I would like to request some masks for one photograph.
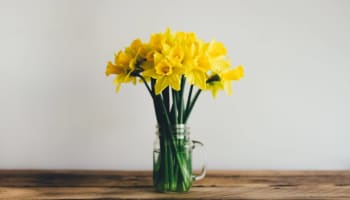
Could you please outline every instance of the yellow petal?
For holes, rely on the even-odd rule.
[[[114,91],[119,92],[121,87],[121,83],[119,79],[121,78],[117,77],[116,77],[114,81],[114,83],[116,86],[116,90]]]
[[[180,84],[181,85],[180,81],[181,83],[181,76],[176,74],[173,75],[167,77],[167,78],[169,82],[169,85],[175,90],[179,91],[181,88]]]
[[[226,81],[224,84],[224,89],[227,95],[232,95],[233,93],[232,89],[232,85],[231,81]]]
[[[164,39],[163,35],[159,33],[155,34],[152,34],[150,40],[150,42],[149,43],[152,48],[157,51],[161,51],[162,47],[162,42],[163,44]]]
[[[210,90],[212,95],[214,99],[216,98],[219,91],[223,89],[222,83],[218,81],[214,81],[216,82],[213,82],[209,84],[208,83],[207,89],[209,89]]]
[[[147,61],[152,62],[154,61],[154,56],[156,52],[155,50],[152,50],[148,52],[146,56]]]
[[[120,82],[119,84],[117,84],[115,91],[118,93],[120,90],[121,86]]]
[[[230,61],[228,59],[222,58],[215,58],[210,60],[211,64],[211,70],[215,72],[216,73],[220,73],[228,69],[231,65]]]
[[[164,59],[158,63],[155,67],[155,70],[158,75],[163,76],[168,76],[172,74],[173,72],[173,66],[165,59]]]
[[[155,91],[156,95],[160,94],[168,85],[169,87],[169,83],[167,77],[162,77],[156,80],[155,88]]]
[[[108,76],[111,74],[117,74],[116,66],[109,61],[107,64],[105,73],[107,77]]]
[[[156,52],[152,55],[154,56],[153,60],[154,58],[154,63],[155,65],[162,61],[164,58],[165,57],[161,54],[157,52]]]
[[[195,85],[199,88],[203,90],[206,89],[206,81],[207,77],[206,74],[201,71],[197,70],[193,70],[193,78],[192,83]]]
[[[147,70],[146,70],[142,72],[142,75],[145,77],[151,77],[155,79],[157,79],[159,76],[156,72],[154,68],[152,68]]]
[[[125,68],[123,67],[117,66],[113,64],[113,63],[109,61],[107,65],[105,73],[107,77],[108,76],[111,74],[121,74],[125,72]]]
[[[183,50],[184,49],[179,46],[177,46],[173,47],[170,51],[170,52],[168,56],[169,61],[175,64],[181,64],[181,62],[182,62],[184,58],[184,54],[185,54]]]
[[[138,50],[138,49],[143,47],[143,44],[141,40],[139,39],[134,40],[131,44],[130,47],[130,48],[134,50],[136,53]]]
[[[231,69],[227,71],[222,74],[222,79],[225,80],[240,80],[243,76],[244,78],[244,69],[242,65],[240,65],[234,69]]]
[[[122,51],[119,51],[117,55],[115,55],[115,64],[121,66],[128,66],[131,59],[132,59],[131,55],[128,54]]]
[[[208,53],[211,57],[215,57],[224,56],[226,55],[226,49],[223,43],[215,41],[216,40],[214,40],[210,42],[209,45],[208,49]]]
[[[206,55],[202,54],[203,55],[200,55],[197,59],[198,68],[206,72],[207,71],[211,68],[211,64],[209,59]]]

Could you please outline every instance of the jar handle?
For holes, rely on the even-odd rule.
[[[197,145],[198,145],[203,148],[203,163],[201,168],[201,172],[200,175],[196,176],[193,176],[193,180],[196,181],[200,180],[204,178],[206,174],[206,155],[204,145],[202,142],[194,140],[192,140],[193,144],[193,149],[195,149]]]

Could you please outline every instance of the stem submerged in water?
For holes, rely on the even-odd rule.
[[[189,116],[200,93],[200,89],[196,94],[192,100],[191,98],[193,86],[191,86],[187,100],[186,108],[184,102],[185,78],[181,77],[181,87],[180,91],[176,91],[167,87],[161,94],[157,95],[155,93],[155,79],[151,79],[150,87],[145,79],[140,75],[141,80],[143,81],[153,100],[158,125],[159,139],[159,151],[154,151],[154,168],[153,173],[154,185],[157,191],[164,192],[187,192],[190,188],[192,184],[192,163],[191,156],[192,148],[189,139],[186,135],[186,127],[182,125],[185,124]],[[178,126],[180,124],[183,126]]]
[[[168,136],[159,136],[160,147],[160,151],[156,153],[154,163],[154,185],[157,191],[164,192],[185,192],[189,190],[192,184],[192,173],[191,150],[191,146],[189,149],[189,143],[188,138],[184,137],[176,137],[184,133],[176,132],[175,128],[171,134],[167,133],[165,129],[159,128],[160,134],[166,135]],[[169,137],[169,135],[175,135],[175,137]]]

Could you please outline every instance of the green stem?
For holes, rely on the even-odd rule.
[[[167,139],[164,139],[164,150],[163,155],[164,153],[163,157],[164,161],[163,165],[164,163],[164,172],[165,170],[164,176],[165,174],[164,178],[164,182],[165,182],[164,186],[167,188],[169,188],[169,179],[170,173],[167,172],[169,172],[169,168],[168,164],[169,160],[169,156],[166,155],[170,154],[168,152],[168,145],[169,147]],[[162,137],[167,137],[165,136],[164,136]]]
[[[154,91],[154,86],[155,82],[153,81],[151,81],[151,84],[152,90],[149,86],[147,82],[143,76],[139,75],[137,75],[143,82],[152,98],[154,106],[154,108],[156,116],[157,123],[160,125],[161,123],[161,116],[159,112],[159,109],[157,105],[156,98]]]
[[[175,112],[173,104],[171,107],[170,115],[171,119],[169,120],[171,120],[171,124],[174,124],[175,122],[176,113]]]
[[[191,85],[190,88],[187,100],[187,102],[185,110],[189,110],[187,109],[189,108],[192,96],[193,87],[195,86]]]
[[[156,112],[160,134],[159,136],[161,148],[159,163],[159,175],[155,175],[162,184],[158,185],[158,189],[166,191],[187,191],[192,182],[191,176],[191,172],[188,168],[190,160],[188,160],[189,156],[184,154],[183,145],[177,138],[175,132],[173,135],[173,126],[176,126],[178,122],[176,115],[182,115],[182,117],[179,116],[179,121],[182,123],[187,112],[184,108],[183,96],[184,88],[184,81],[181,82],[181,91],[179,92],[172,90],[172,108],[169,113],[169,106],[167,102],[168,101],[170,105],[170,93],[169,95],[170,87],[168,90],[168,95],[164,90],[162,95],[155,95],[155,86],[156,80],[151,78],[151,84],[152,88],[151,92]],[[188,103],[188,108],[193,107],[194,101],[198,98],[197,94],[194,99]],[[175,118],[170,118],[173,114]]]
[[[161,95],[155,95],[155,96],[154,100],[158,110],[160,110],[163,115],[163,117],[158,120],[164,123],[159,124],[159,126],[161,126],[165,125],[169,130],[170,131],[171,122],[169,116],[169,111],[167,110],[162,97]],[[155,90],[155,84],[156,80],[152,78],[151,81],[153,93]],[[164,117],[165,119],[165,124],[163,121]]]
[[[177,98],[177,92],[174,90],[172,90],[173,103],[174,115],[174,121],[175,119],[174,123],[175,125],[178,124],[177,117],[178,110],[177,103],[178,99]]]
[[[188,119],[195,104],[202,90],[200,89],[198,89],[193,100],[191,101],[190,105],[187,109],[185,114],[184,123],[186,123]]]
[[[142,80],[146,87],[148,91],[152,97],[153,99],[154,97],[155,96],[153,91],[152,91],[144,77],[140,75],[137,75],[137,77],[138,77]]]
[[[162,93],[162,98],[163,96],[165,106],[167,111],[169,112],[169,105],[170,107],[169,98],[169,87],[168,87],[164,89]]]
[[[183,96],[185,88],[184,89],[186,79],[184,78],[186,77],[182,76],[181,81],[181,83],[180,96],[178,100],[180,104],[179,109],[179,118],[178,120],[180,124],[183,124],[184,112],[184,103]]]

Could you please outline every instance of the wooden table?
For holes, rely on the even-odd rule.
[[[320,200],[324,199],[331,200],[335,199],[350,200],[350,171],[210,171],[205,179],[195,183],[189,192],[184,194],[164,193],[155,193],[152,187],[151,171],[97,171],[39,170],[0,170],[0,199],[255,199],[260,200],[264,199],[268,200],[273,199],[316,199]]]

